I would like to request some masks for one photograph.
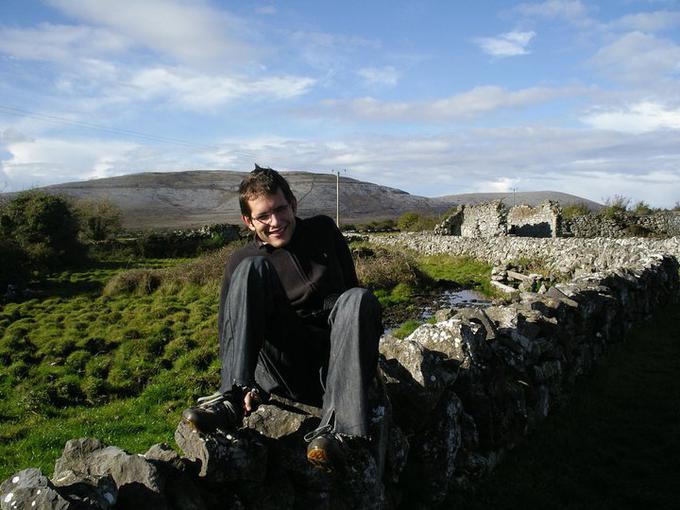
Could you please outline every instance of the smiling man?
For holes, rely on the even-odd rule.
[[[228,262],[222,284],[218,322],[222,366],[220,391],[183,412],[183,419],[198,431],[233,430],[242,424],[243,416],[252,411],[272,393],[322,408],[320,426],[308,436],[307,458],[315,465],[332,471],[344,463],[342,443],[353,437],[368,438],[368,388],[375,376],[379,339],[382,329],[380,304],[368,290],[359,288],[355,269],[347,243],[331,218],[324,216],[301,219],[296,217],[297,202],[286,180],[274,170],[257,166],[240,184],[239,195],[242,221],[254,234],[251,243],[233,253]]]

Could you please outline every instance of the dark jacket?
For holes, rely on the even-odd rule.
[[[256,256],[264,256],[268,258],[276,270],[292,308],[302,317],[312,316],[324,309],[328,310],[333,299],[346,290],[358,286],[358,282],[354,265],[347,243],[332,219],[321,215],[306,219],[296,219],[296,227],[290,242],[285,247],[275,248],[257,239],[232,254],[226,266],[222,286],[220,300],[220,315],[218,324],[222,325],[222,314],[231,276],[239,263],[247,257]]]

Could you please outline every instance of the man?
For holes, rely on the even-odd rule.
[[[322,408],[320,427],[308,435],[307,458],[315,465],[332,471],[343,463],[341,443],[351,437],[368,437],[369,410],[368,389],[375,375],[379,339],[382,329],[380,304],[368,290],[359,288],[355,269],[348,246],[332,219],[322,215],[303,220],[296,217],[297,202],[286,180],[274,170],[257,166],[240,184],[239,197],[242,221],[254,233],[253,242],[233,253],[226,267],[221,291],[218,321],[221,362],[221,386],[218,394],[199,400],[198,406],[185,410],[183,419],[200,432],[232,429],[241,425],[243,416],[251,412],[272,393]]]

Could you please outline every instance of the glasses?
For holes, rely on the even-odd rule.
[[[277,216],[285,214],[288,212],[290,204],[286,204],[277,207],[267,212],[262,213],[257,216],[251,218],[263,224],[270,224],[274,215],[278,215]]]

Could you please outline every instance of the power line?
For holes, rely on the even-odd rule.
[[[202,144],[187,141],[182,139],[149,134],[132,130],[114,128],[94,123],[76,120],[49,114],[44,114],[10,106],[0,105],[0,111],[12,115],[23,116],[60,124],[96,130],[109,133],[127,136],[149,142],[154,142],[165,143],[184,146],[215,150],[221,150],[218,146]],[[231,151],[254,159],[254,154],[242,151]]]

